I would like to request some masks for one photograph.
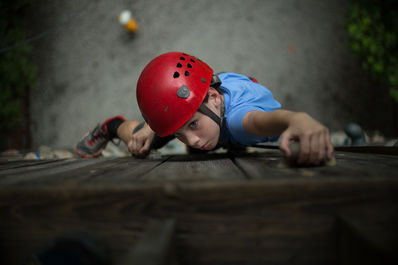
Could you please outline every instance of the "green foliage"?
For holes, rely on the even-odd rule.
[[[373,77],[387,85],[390,89],[390,94],[398,104],[398,15],[395,0],[353,0],[347,14],[347,21],[345,26],[350,36],[349,48],[353,53],[362,63],[362,67],[367,71],[371,73]]]
[[[36,83],[36,67],[29,62],[29,56],[31,49],[30,45],[26,44],[22,44],[0,54],[0,128],[1,132],[7,132],[16,126],[20,125],[23,115],[22,111],[23,97],[26,92],[26,88],[31,87]],[[32,1],[29,0],[15,0],[11,1],[0,1],[0,49],[2,49],[24,41],[26,38],[22,16],[23,9]]]

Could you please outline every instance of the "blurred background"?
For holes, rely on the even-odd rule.
[[[353,121],[371,134],[377,131],[387,137],[398,135],[397,116],[398,50],[396,9],[393,1],[305,0],[164,0],[84,0],[14,0],[1,2],[0,76],[1,80],[0,108],[1,128],[1,149],[34,149],[41,145],[72,149],[83,134],[110,116],[120,114],[130,119],[142,120],[135,97],[135,86],[141,70],[154,57],[167,51],[180,51],[192,54],[208,63],[216,72],[230,71],[252,76],[269,89],[285,109],[307,112],[334,131],[341,130]],[[139,27],[135,33],[119,23],[118,17],[123,10],[129,10]]]

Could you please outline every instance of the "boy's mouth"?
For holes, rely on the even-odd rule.
[[[206,143],[200,147],[201,150],[205,150],[208,144],[209,143]]]

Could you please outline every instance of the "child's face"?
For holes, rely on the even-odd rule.
[[[197,111],[188,122],[184,124],[181,128],[177,130],[174,134],[178,139],[187,145],[193,148],[204,150],[211,150],[215,148],[218,143],[220,132],[220,126],[209,117],[198,111]],[[220,116],[220,109],[217,104],[218,101],[211,96],[205,105],[215,113]],[[222,97],[217,93],[219,97],[218,100]]]

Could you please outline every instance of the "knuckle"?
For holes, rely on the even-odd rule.
[[[313,131],[312,130],[308,130],[304,132],[303,135],[305,137],[309,137],[313,135]]]
[[[328,135],[328,133],[329,133],[327,128],[322,128],[319,133],[322,135]]]

